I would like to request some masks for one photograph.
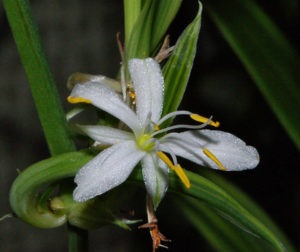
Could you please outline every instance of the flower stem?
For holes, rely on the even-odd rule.
[[[84,252],[88,251],[88,232],[87,232],[84,230],[68,224],[67,226],[68,228],[68,251],[71,252]]]

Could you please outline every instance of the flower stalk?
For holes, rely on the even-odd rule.
[[[147,193],[146,200],[146,207],[147,217],[148,223],[139,226],[140,230],[142,228],[149,228],[150,233],[152,240],[152,251],[154,252],[160,247],[167,248],[169,248],[161,243],[163,242],[168,242],[172,241],[170,240],[163,235],[159,230],[158,225],[158,221],[156,216],[155,211],[151,197]]]

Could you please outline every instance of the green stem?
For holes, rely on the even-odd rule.
[[[29,2],[26,0],[2,0],[6,13],[19,53],[23,65],[25,69],[33,97],[44,132],[49,149],[52,156],[67,152],[73,151],[75,146],[71,137],[57,90],[44,53],[41,44],[36,24],[33,19]],[[84,248],[87,244],[87,234],[85,231],[68,227],[69,233],[69,251],[88,251]]]
[[[88,251],[88,233],[82,229],[78,228],[69,224],[67,225],[68,229],[68,245],[69,243],[68,251],[71,252],[84,252]]]

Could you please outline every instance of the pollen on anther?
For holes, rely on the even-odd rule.
[[[220,161],[212,152],[205,148],[203,148],[203,153],[215,163],[221,170],[225,171],[227,170]]]
[[[158,124],[154,124],[154,130],[156,131],[160,130],[160,128]]]
[[[210,118],[207,118],[197,114],[191,114],[190,117],[194,120],[198,122],[205,123],[214,127],[219,127],[220,123],[221,122],[215,121],[210,120]]]
[[[172,162],[167,156],[166,154],[160,151],[158,151],[157,154],[160,159],[172,170],[174,171],[179,178],[187,188],[190,188],[191,184],[190,185],[190,181],[184,171],[182,167],[181,167],[178,163],[176,167]]]
[[[178,164],[175,168],[175,170],[174,170],[177,175],[186,187],[189,188],[191,187],[191,185],[190,181],[184,171],[182,167]]]
[[[129,93],[128,93],[130,98],[132,102],[132,104],[136,104],[136,96],[135,92],[131,91],[129,91]]]

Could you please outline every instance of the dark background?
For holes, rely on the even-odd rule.
[[[233,174],[225,173],[224,177],[232,181],[258,202],[299,248],[299,214],[300,210],[299,199],[299,153],[278,121],[242,65],[207,14],[204,1],[204,11],[196,59],[189,84],[181,107],[206,116],[212,115],[221,122],[221,130],[228,131],[242,138],[249,144],[257,147],[261,157],[260,165],[255,170]],[[68,94],[66,80],[70,74],[77,71],[114,77],[118,71],[120,59],[114,35],[119,31],[123,32],[123,11],[122,1],[98,0],[66,0],[38,1],[31,1],[34,15],[39,27],[43,44],[65,108],[72,108],[64,101]],[[49,156],[31,96],[24,71],[20,62],[5,16],[4,10],[0,6],[0,216],[9,212],[8,195],[10,186],[17,175],[17,169],[24,169],[31,164]],[[30,226],[16,219],[8,219],[0,222],[0,251],[67,251],[65,227],[51,230],[41,230]],[[91,251],[123,251],[128,251],[127,243],[139,240],[147,246],[152,246],[146,231],[127,232],[115,227],[106,227],[98,231],[90,232]],[[299,48],[300,37],[299,32],[299,1],[261,1],[260,4],[280,28],[294,46]],[[184,1],[181,9],[169,32],[173,43],[185,27],[196,15],[197,1]],[[179,233],[184,231],[188,237],[181,241],[176,240],[171,243],[171,251],[192,251],[203,242],[186,222],[183,227],[177,227]],[[178,210],[172,206],[168,211],[168,205],[164,202],[162,212],[171,211],[168,217],[169,222],[177,221]],[[164,223],[163,229],[165,234],[177,232],[173,230],[168,231],[168,224]]]

